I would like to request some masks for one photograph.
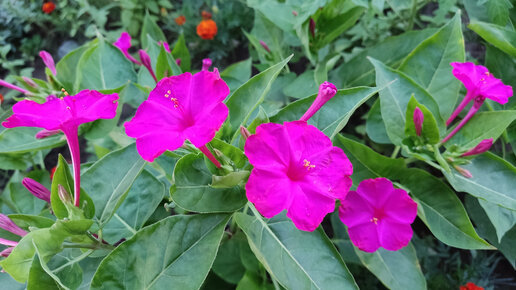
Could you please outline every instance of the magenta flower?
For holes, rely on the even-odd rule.
[[[202,60],[202,71],[208,71],[212,64],[212,60],[210,58],[206,58]]]
[[[10,218],[3,214],[0,214],[0,228],[1,228],[14,234],[22,237],[26,235],[28,233],[27,232],[16,225]],[[0,256],[6,257],[10,254],[12,250],[18,243],[18,242],[0,238],[0,244],[8,246],[10,246],[1,252],[0,251]]]
[[[24,178],[22,181],[22,185],[32,194],[36,197],[49,203],[50,203],[50,198],[51,194],[50,190],[38,182],[30,178]]]
[[[485,139],[481,141],[478,145],[461,155],[461,157],[465,157],[468,156],[481,154],[489,150],[493,144],[493,139],[491,138],[487,139]]]
[[[131,47],[131,36],[126,32],[122,32],[120,36],[117,40],[117,41],[113,43],[113,45],[119,48],[125,56],[128,59],[132,62],[136,64],[141,65],[142,64],[129,54],[129,50]]]
[[[143,66],[145,66],[157,84],[158,80],[153,70],[150,57],[145,50],[140,49],[139,52],[140,59]]]
[[[9,83],[1,79],[0,80],[0,86],[2,86],[6,87],[10,89],[16,90],[24,94],[29,96],[33,94],[29,92],[29,91],[12,84]]]
[[[308,121],[320,108],[336,94],[337,90],[334,84],[326,81],[320,85],[317,97],[309,108],[305,113],[299,120],[304,121]]]
[[[171,51],[168,43],[164,41],[158,41],[158,45],[160,46],[163,45],[165,49],[168,53],[171,53]]]
[[[54,76],[57,74],[56,68],[55,65],[53,58],[49,52],[43,50],[39,52],[39,55],[42,59],[46,67],[48,67],[51,71]]]
[[[49,98],[45,103],[40,104],[30,100],[24,100],[17,103],[12,107],[13,115],[6,119],[2,124],[5,128],[24,127],[36,127],[43,128],[47,130],[60,130],[64,133],[67,140],[71,155],[74,170],[75,184],[75,205],[79,206],[80,186],[80,156],[78,136],[78,128],[80,124],[94,121],[98,119],[110,119],[115,117],[116,114],[118,94],[105,95],[96,91],[84,90],[73,96],[66,95],[64,98]]]
[[[424,120],[424,116],[420,108],[418,107],[416,107],[414,111],[413,118],[415,129],[417,136],[421,136],[422,128]]]
[[[353,171],[352,165],[342,149],[333,146],[330,139],[314,126],[310,125],[303,121],[294,121],[281,124],[268,123],[258,126],[255,134],[250,136],[245,144],[245,153],[254,167],[246,185],[246,196],[256,207],[259,212],[267,218],[271,218],[286,209],[287,215],[299,230],[312,231],[319,226],[326,214],[334,211],[336,199],[341,199],[345,197],[353,183],[350,177]]]
[[[400,249],[408,244],[411,239],[413,233],[410,224],[414,221],[417,214],[417,205],[409,196],[406,191],[394,188],[390,180],[383,178],[363,180],[358,186],[356,191],[351,191],[342,202],[338,212],[341,220],[348,228],[348,233],[353,244],[363,251],[370,252],[376,251],[380,246],[388,250],[394,251]]]
[[[504,85],[501,80],[494,77],[488,70],[488,69],[481,65],[476,65],[470,62],[461,63],[455,62],[450,64],[453,68],[452,72],[454,76],[462,82],[467,89],[467,93],[463,100],[447,121],[447,125],[449,125],[467,105],[471,101],[480,96],[484,99],[487,98],[499,103],[504,104],[508,102],[508,98],[513,95],[512,86]]]
[[[142,158],[150,162],[167,150],[174,150],[182,146],[186,138],[198,148],[219,168],[220,164],[205,145],[214,138],[216,132],[228,116],[228,107],[222,102],[229,93],[229,88],[221,78],[216,68],[214,72],[202,71],[193,75],[188,72],[183,74],[162,79],[151,92],[148,99],[141,104],[137,110],[134,118],[130,121],[125,123],[126,132],[128,136],[136,138],[137,149]]]

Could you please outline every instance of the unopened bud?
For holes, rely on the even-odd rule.
[[[61,201],[66,204],[71,204],[71,199],[70,195],[62,185],[58,184],[58,195]]]
[[[271,53],[271,51],[269,47],[268,46],[264,41],[260,40],[259,42],[264,49],[269,53]]]
[[[210,58],[206,58],[202,60],[202,71],[208,71],[212,64],[212,60]]]
[[[310,17],[309,26],[309,30],[312,36],[312,38],[315,38],[315,29],[316,25],[315,21],[311,18]]]
[[[422,128],[424,120],[424,116],[423,113],[419,107],[416,107],[414,111],[413,118],[415,129],[417,136],[421,136]]]
[[[28,84],[28,85],[32,87],[37,88],[38,86],[33,80],[29,78],[24,76],[24,77],[21,78]]]
[[[61,130],[48,130],[44,129],[36,133],[35,138],[38,139],[43,139],[57,134],[61,133]]]
[[[462,175],[467,178],[472,178],[473,176],[468,170],[461,167],[457,165],[452,166]]]
[[[22,185],[32,194],[36,197],[49,203],[50,203],[50,198],[51,192],[44,186],[38,182],[30,178],[24,178],[22,181]]]
[[[493,144],[493,138],[489,138],[491,139],[485,139],[481,141],[478,145],[461,155],[461,157],[465,157],[468,156],[481,154],[489,150]]]
[[[39,55],[42,59],[44,64],[48,67],[54,76],[57,74],[56,68],[55,67],[55,63],[51,54],[43,50],[39,52]]]
[[[243,126],[240,126],[240,132],[243,138],[244,142],[251,136],[251,134],[248,129]]]
[[[181,58],[177,58],[176,61],[176,63],[179,67],[181,64]]]
[[[10,232],[19,236],[24,236],[28,233],[27,232],[16,225],[10,218],[3,214],[0,214],[0,228]]]
[[[294,16],[298,16],[298,12],[294,10],[293,9],[292,13]]]
[[[11,253],[14,248],[15,247],[9,247],[0,252],[0,256],[4,257],[8,257]]]
[[[158,81],[152,67],[150,56],[147,54],[145,50],[140,49],[139,52],[140,60],[142,64],[143,65],[145,66],[155,81],[158,82]]]
[[[159,46],[163,45],[163,46],[168,53],[172,52],[171,51],[168,43],[164,41],[159,41],[158,44]]]
[[[337,90],[337,89],[334,84],[326,81],[320,85],[318,94],[315,100],[309,108],[305,113],[299,120],[304,121],[308,121],[320,108],[336,94]]]

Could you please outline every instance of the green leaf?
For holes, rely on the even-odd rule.
[[[422,111],[424,118],[422,126],[421,135],[428,143],[433,144],[437,144],[440,140],[440,136],[438,127],[434,117],[430,111],[423,105],[417,102],[417,100],[412,96],[407,106],[406,117],[405,132],[406,136],[417,136],[415,128],[414,118],[413,120],[415,108],[418,107]]]
[[[465,62],[465,56],[464,39],[462,33],[461,14],[459,11],[446,25],[430,37],[425,40],[411,52],[399,67],[399,71],[404,73],[409,76],[435,98],[438,104],[442,119],[447,119],[452,113],[458,97],[461,84],[452,74],[451,62]]]
[[[491,22],[497,25],[504,26],[506,25],[510,18],[509,15],[510,9],[513,7],[511,3],[507,0],[489,0],[487,3],[488,15]]]
[[[403,172],[399,177],[401,184],[409,189],[412,196],[418,203],[418,215],[428,227],[434,236],[442,242],[453,247],[465,249],[494,249],[488,243],[478,236],[463,206],[455,192],[437,178],[423,170],[411,168]]]
[[[516,87],[516,59],[506,54],[502,51],[490,45],[486,45],[487,47],[486,54],[485,65],[489,70],[495,77],[501,79],[504,84]],[[491,100],[486,100],[490,105],[497,109],[512,109],[516,108],[516,98],[510,97],[508,103],[502,105]]]
[[[233,284],[237,284],[243,277],[246,271],[240,257],[240,247],[248,243],[243,233],[239,231],[234,235],[227,238],[223,240],[219,247],[217,255],[212,268],[213,272],[226,281]]]
[[[178,206],[186,210],[191,211],[204,213],[211,212],[233,212],[244,206],[247,200],[243,188],[239,185],[229,188],[215,188],[211,186],[212,180],[212,174],[207,167],[202,154],[196,154],[192,153],[184,156],[177,162],[174,171],[174,176],[175,186],[171,188],[171,197]]]
[[[57,63],[56,68],[57,73],[56,77],[58,80],[64,87],[67,92],[73,95],[79,92],[75,90],[74,84],[76,83],[77,73],[78,64],[80,59],[84,53],[88,49],[91,44],[95,43],[95,41],[90,43],[90,45],[86,44],[72,51],[65,56]]]
[[[441,117],[437,103],[428,92],[417,84],[409,77],[403,73],[395,70],[386,66],[382,63],[374,59],[368,58],[374,66],[376,71],[376,82],[378,87],[387,86],[380,93],[381,111],[389,137],[395,145],[400,145],[405,136],[404,130],[406,121],[405,116],[408,103],[413,94],[417,101],[427,107],[432,113],[436,119],[437,125],[441,132],[444,132],[444,122]]]
[[[360,87],[355,88],[345,89],[338,90],[336,95],[327,102],[308,122],[308,123],[316,126],[324,133],[332,138],[344,128],[354,111],[371,97],[378,92],[378,88]],[[309,97],[299,100],[288,105],[281,110],[274,116],[270,118],[272,122],[279,123],[290,121],[297,120],[304,114],[313,102],[317,96],[316,94]]]
[[[148,36],[152,37],[155,41],[167,41],[167,40],[164,34],[160,28],[153,19],[147,11],[143,20],[143,22],[140,36],[141,46],[143,49],[147,49],[150,43],[149,40]]]
[[[41,255],[37,244],[34,244],[36,253],[29,275],[28,286],[27,290],[36,289],[44,290],[51,289],[77,289],[82,281],[82,270],[76,261],[74,254],[80,258],[83,255],[91,254],[94,250],[90,250],[83,254],[77,249],[66,249],[62,252],[55,255],[47,262],[40,258]]]
[[[506,161],[496,155],[489,153],[485,153],[474,158],[470,164],[460,166],[472,173],[472,178],[466,178],[453,169],[451,173],[443,172],[443,173],[455,190],[466,192],[476,197],[498,205],[511,210],[516,210],[516,178],[516,168]]]
[[[504,235],[516,225],[516,211],[507,209],[481,199],[479,199],[478,202],[482,207],[489,218],[495,229],[498,238],[498,242],[501,242]]]
[[[108,222],[123,201],[135,179],[137,178],[146,163],[136,151],[135,143],[126,147],[110,153],[106,155],[95,163],[81,174],[82,183],[85,191],[93,193],[92,198],[95,205],[95,216],[101,228]]]
[[[171,52],[174,58],[176,59],[180,59],[181,62],[180,65],[181,70],[184,72],[190,71],[191,61],[191,59],[190,54],[186,45],[186,43],[185,38],[183,33],[181,33],[175,44],[173,49]]]
[[[240,87],[227,99],[226,104],[229,109],[229,123],[231,131],[231,136],[233,142],[238,134],[238,130],[241,125],[245,126],[252,113],[264,100],[273,82],[281,71],[292,57],[291,55],[279,63],[271,67],[252,78]]]
[[[329,9],[334,11],[330,11],[331,14],[335,14],[334,8],[329,5],[323,8],[321,15],[317,20],[317,26],[316,41],[317,48],[322,48],[330,43],[354,25],[366,9],[365,8],[356,6],[338,15],[330,15],[334,17],[326,17],[330,13],[326,13],[325,9]]]
[[[484,39],[484,40],[513,57],[516,57],[516,32],[508,29],[504,27],[493,24],[483,22],[479,21],[471,21],[468,27],[475,32]]]
[[[251,216],[241,213],[235,213],[234,218],[238,225],[244,232],[248,238],[249,243],[258,260],[263,264],[271,276],[287,289],[359,289],[339,254],[324,232],[320,227],[312,232],[299,231],[288,218],[283,214],[266,221],[259,217]]]
[[[384,144],[389,144],[393,143],[390,140],[386,130],[385,125],[382,118],[381,113],[380,99],[377,99],[374,103],[372,107],[371,107],[367,116],[366,127],[366,132],[369,137],[373,141],[377,143]]]
[[[0,154],[10,153],[8,154],[31,152],[51,148],[59,147],[66,143],[63,135],[57,135],[42,139],[36,139],[34,135],[42,129],[31,127],[18,127],[16,128],[6,129],[0,133]]]
[[[86,89],[99,90],[108,90],[120,88],[130,81],[135,82],[137,78],[136,74],[133,68],[133,64],[126,58],[120,50],[113,45],[100,40],[97,45],[93,46],[83,53],[77,65],[77,77],[75,87],[77,91]]]
[[[249,80],[251,76],[252,66],[252,58],[248,58],[248,59],[232,64],[222,71],[220,75],[223,79],[228,85],[232,93],[233,91],[239,87],[244,83]]]
[[[471,120],[462,128],[446,143],[447,147],[455,144],[466,149],[472,148],[479,144],[482,140],[492,138],[496,140],[513,121],[516,120],[516,110],[507,111],[480,112],[475,114]]]
[[[143,229],[130,239],[123,243],[114,250],[102,261],[92,281],[91,289],[163,289],[173,287],[179,289],[199,289],[213,263],[226,224],[229,219],[229,215],[213,214],[183,216],[179,215],[169,217]]]

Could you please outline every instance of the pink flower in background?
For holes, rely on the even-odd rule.
[[[202,60],[202,71],[208,71],[209,69],[212,65],[212,60],[210,58],[206,58]]]
[[[512,87],[508,85],[504,85],[502,81],[494,77],[488,70],[488,69],[481,65],[476,65],[470,62],[461,63],[455,62],[450,64],[453,68],[452,72],[454,76],[462,82],[467,89],[467,93],[463,100],[447,121],[447,125],[449,125],[467,105],[471,101],[480,96],[484,99],[487,98],[499,103],[504,104],[508,102],[508,98],[513,95]]]
[[[299,120],[304,121],[308,121],[319,109],[337,93],[337,89],[335,85],[329,82],[325,81],[320,85],[317,97],[309,108],[305,113]]]
[[[29,96],[32,95],[29,91],[12,84],[5,81],[1,79],[0,80],[0,86],[2,86],[6,87],[10,89],[16,90],[24,94]]]
[[[339,211],[339,215],[341,220],[348,228],[350,238],[354,245],[363,251],[370,252],[376,251],[380,246],[388,250],[394,251],[400,249],[405,246],[410,242],[413,232],[410,225],[414,220],[417,214],[417,205],[409,196],[405,190],[393,188],[392,182],[385,178],[363,180],[358,186],[356,191],[350,191],[341,204]]]
[[[271,53],[271,51],[267,44],[262,40],[259,41],[259,42],[262,47],[269,53]]]
[[[250,136],[245,143],[245,153],[254,167],[246,185],[247,198],[254,204],[259,212],[267,218],[271,218],[286,209],[287,215],[299,230],[312,231],[319,226],[326,214],[334,211],[336,199],[344,199],[352,184],[350,176],[353,172],[352,165],[342,149],[333,146],[330,139],[314,126],[310,125],[303,121],[294,121],[281,124],[268,123],[258,126],[255,134]]]
[[[38,182],[30,178],[24,178],[22,181],[22,185],[32,194],[36,197],[50,203],[50,198],[51,194],[50,190]]]
[[[468,156],[481,154],[489,150],[493,144],[493,138],[488,138],[490,139],[485,139],[481,141],[478,145],[461,155],[461,157],[465,157]]]
[[[171,53],[171,51],[168,43],[164,41],[159,41],[158,44],[159,46],[163,45],[165,49],[168,53]]]
[[[79,206],[80,184],[80,156],[78,136],[78,128],[80,124],[94,121],[98,119],[111,119],[115,117],[118,103],[118,94],[105,95],[96,91],[84,90],[73,96],[66,95],[64,98],[48,98],[46,102],[42,104],[29,100],[24,100],[17,103],[12,107],[13,115],[7,118],[2,124],[5,128],[24,127],[36,127],[43,128],[47,130],[60,130],[65,134],[71,154],[72,162],[74,168],[75,186],[75,205]]]
[[[142,64],[129,54],[129,50],[131,46],[131,36],[126,32],[122,32],[120,36],[117,41],[112,44],[117,47],[118,47],[129,60],[136,64],[140,65]]]
[[[130,121],[125,123],[126,132],[128,136],[136,138],[137,149],[142,158],[150,162],[167,150],[174,150],[182,146],[186,138],[198,148],[219,168],[220,164],[206,146],[214,137],[216,132],[221,126],[228,116],[228,107],[222,102],[230,92],[228,86],[220,77],[217,69],[213,72],[202,71],[195,74],[187,73],[162,79],[151,92],[148,99],[141,104],[137,110],[134,118]]]
[[[158,80],[156,76],[152,67],[151,61],[150,57],[145,50],[140,49],[139,51],[140,61],[141,59],[141,64],[146,67],[149,72],[157,84]]]
[[[422,128],[424,120],[424,116],[423,113],[419,107],[416,107],[413,114],[413,120],[417,136],[421,136]]]
[[[54,76],[57,74],[56,68],[55,65],[53,58],[49,52],[43,50],[39,52],[39,55],[42,59],[44,63],[51,71]]]

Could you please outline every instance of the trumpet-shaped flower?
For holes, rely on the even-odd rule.
[[[42,59],[45,65],[45,66],[49,68],[53,75],[56,75],[57,73],[54,60],[50,53],[49,53],[46,51],[43,50],[39,52],[39,55]]]
[[[268,123],[258,126],[255,134],[250,136],[245,143],[245,153],[254,167],[246,185],[247,198],[254,204],[259,212],[267,218],[271,218],[286,209],[288,216],[299,230],[311,231],[315,230],[326,215],[334,210],[336,199],[344,199],[352,184],[350,176],[353,172],[352,165],[342,149],[333,146],[330,139],[314,126],[310,125],[303,121],[294,121],[281,124]]]
[[[332,83],[325,81],[319,87],[318,95],[312,104],[302,117],[299,119],[302,121],[308,121],[324,104],[332,98],[334,97],[337,92],[336,86]]]
[[[407,245],[411,239],[413,232],[410,225],[414,220],[417,214],[417,205],[409,196],[406,191],[399,189],[395,189],[390,181],[385,178],[363,180],[358,186],[356,191],[351,191],[342,202],[338,212],[341,220],[348,228],[349,236],[354,245],[363,251],[370,252],[376,251],[380,246],[388,250],[395,251]]]
[[[229,88],[221,78],[216,68],[214,72],[202,71],[193,75],[187,72],[180,75],[163,78],[151,92],[148,99],[141,104],[132,120],[125,123],[126,132],[128,136],[136,138],[137,149],[142,158],[150,162],[167,150],[174,150],[182,146],[186,138],[198,148],[219,168],[220,164],[206,147],[206,143],[210,142],[214,137],[216,132],[228,116],[228,107],[222,102],[229,93]]]
[[[24,178],[22,181],[22,185],[32,194],[36,197],[49,203],[50,203],[50,198],[51,194],[50,190],[38,182],[30,178]]]
[[[75,184],[75,205],[79,206],[80,184],[80,155],[78,137],[78,128],[80,124],[94,121],[98,119],[110,119],[115,117],[118,103],[118,94],[105,95],[96,91],[84,90],[75,95],[71,96],[67,95],[62,98],[48,98],[46,102],[42,104],[29,100],[24,100],[17,103],[12,107],[13,115],[6,119],[2,124],[5,128],[24,127],[36,127],[43,128],[47,130],[60,130],[65,134],[69,147],[74,168]]]
[[[126,32],[122,32],[120,36],[117,40],[117,41],[113,43],[113,45],[120,49],[127,59],[136,64],[140,65],[142,64],[129,54],[129,50],[131,46],[131,36]]]

